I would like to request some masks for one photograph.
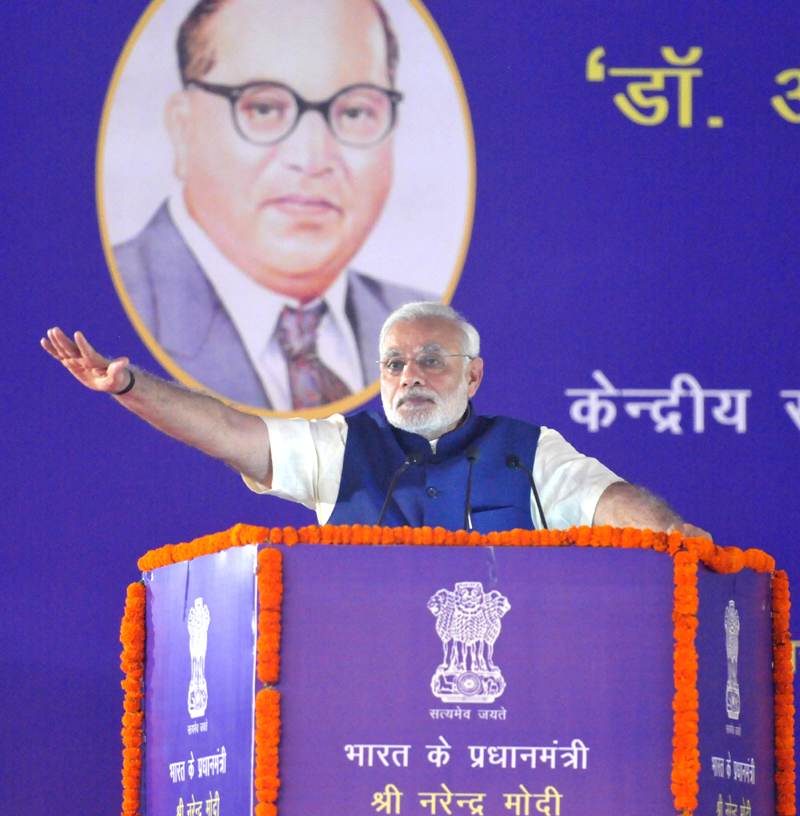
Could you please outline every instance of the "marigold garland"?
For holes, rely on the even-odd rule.
[[[693,541],[700,561],[716,572],[734,573],[746,566],[758,572],[772,572],[775,568],[775,559],[759,549],[741,550],[735,547],[720,547],[705,538],[684,539],[679,532],[667,533],[629,528],[595,527],[573,527],[566,530],[514,530],[497,533],[481,534],[475,531],[447,531],[440,527],[394,528],[361,525],[341,526],[334,525],[274,528],[238,524],[227,531],[205,536],[191,542],[165,546],[148,552],[137,563],[142,572],[236,546],[267,542],[292,546],[301,540],[307,543],[336,545],[495,546],[567,546],[618,547],[636,549],[649,549],[674,555],[682,546],[682,541]]]
[[[158,549],[149,551],[137,561],[137,565],[143,573],[160,567],[216,552],[232,547],[264,542],[270,540],[271,534],[288,544],[292,535],[287,531],[292,530],[296,541],[296,534],[290,527],[283,531],[276,528],[272,532],[267,528],[238,524],[226,531],[201,537],[190,542],[164,546]]]
[[[258,560],[259,569],[258,576],[259,606],[257,653],[257,676],[262,683],[273,684],[277,682],[279,671],[279,655],[281,624],[281,606],[283,594],[282,571],[282,554],[278,549],[266,548],[259,553]]]
[[[239,524],[227,531],[150,551],[137,562],[143,572],[235,546],[267,542],[292,546],[299,542],[336,545],[550,546],[611,547],[667,552],[674,560],[674,675],[675,679],[672,790],[676,809],[688,816],[696,809],[699,786],[697,658],[695,638],[698,622],[697,564],[701,562],[717,573],[736,573],[746,566],[757,572],[773,572],[773,628],[777,773],[777,816],[795,816],[794,707],[791,660],[788,581],[784,572],[775,572],[775,560],[762,550],[718,546],[704,538],[685,538],[678,532],[668,533],[605,526],[536,531],[518,529],[485,535],[472,531],[448,531],[441,528],[389,528],[363,525],[268,528]],[[278,680],[282,589],[282,553],[267,547],[259,553],[259,633],[257,651],[257,674],[262,683],[272,684]],[[256,699],[256,816],[277,816],[278,774],[278,748],[280,736],[280,694],[270,686],[258,692]],[[123,718],[125,749],[123,816],[138,814],[141,767],[141,680],[144,664],[139,664],[138,686],[136,682],[135,646],[126,662],[127,647],[123,654],[123,668],[130,666],[134,674],[126,676],[126,714]],[[144,656],[144,587],[139,584],[129,587],[123,636],[130,606],[136,609],[141,594],[141,661]]]
[[[259,607],[257,653],[257,676],[262,683],[273,684],[278,681],[280,660],[281,607],[283,594],[281,550],[265,548],[258,554],[258,579]],[[279,758],[278,749],[280,734],[280,694],[269,686],[257,693],[255,714],[256,724],[255,735],[256,751],[255,786],[258,803],[255,809],[256,816],[277,816],[275,802],[280,784],[278,773]],[[270,540],[281,537],[271,530]]]
[[[143,715],[142,706],[145,648],[145,625],[146,591],[143,584],[135,583],[128,586],[125,610],[121,625],[120,640],[123,646],[121,656],[121,666],[126,678],[120,683],[125,691],[122,739],[124,747],[122,777],[123,793],[122,816],[139,816],[142,763],[141,747],[143,740]]]
[[[773,648],[773,675],[775,687],[775,731],[776,787],[777,791],[776,812],[779,816],[792,816],[796,814],[795,791],[794,728],[794,704],[791,637],[789,630],[790,599],[788,580],[785,571],[775,571],[772,580]]]
[[[275,689],[267,688],[258,692],[255,705],[256,728],[255,736],[256,752],[255,785],[258,803],[255,809],[256,816],[276,816],[277,812],[276,801],[280,784],[278,776],[278,749],[280,738],[280,695]]]
[[[698,624],[697,613],[698,608],[697,573],[698,553],[692,539],[686,539],[682,550],[674,555],[674,605],[672,618],[674,623],[674,670],[675,696],[673,704],[674,718],[672,784],[671,788],[676,809],[682,812],[693,812],[697,806],[698,778],[700,767],[698,744],[698,712],[699,702],[697,686],[698,657],[695,642],[695,636]]]

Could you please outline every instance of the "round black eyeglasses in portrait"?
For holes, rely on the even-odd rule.
[[[345,145],[353,147],[370,147],[382,141],[394,127],[398,104],[403,98],[400,92],[369,84],[361,84],[344,87],[328,99],[320,102],[308,102],[292,89],[280,83],[258,82],[235,86],[208,83],[191,78],[186,85],[229,99],[236,131],[246,140],[252,143],[265,146],[276,144],[288,136],[295,128],[301,116],[308,111],[317,111],[322,115],[336,140]]]

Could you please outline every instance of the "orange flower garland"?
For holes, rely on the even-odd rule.
[[[676,808],[686,816],[690,816],[697,806],[699,771],[697,665],[695,638],[698,622],[697,564],[701,562],[718,573],[735,573],[746,567],[758,572],[773,572],[773,620],[778,816],[795,816],[794,711],[791,660],[788,581],[784,572],[775,572],[775,560],[762,550],[719,547],[706,539],[629,528],[587,527],[543,531],[515,530],[487,534],[431,528],[386,528],[362,525],[291,528],[267,528],[238,524],[230,530],[148,552],[137,564],[144,571],[245,544],[269,542],[291,546],[301,541],[310,544],[452,546],[563,546],[636,548],[668,553],[674,560],[674,675],[675,681],[672,787]],[[257,651],[257,677],[269,687],[258,692],[256,699],[256,816],[277,816],[278,774],[278,747],[280,736],[280,694],[268,685],[277,682],[279,669],[280,613],[282,594],[282,556],[279,550],[264,548],[259,554],[259,633]],[[126,695],[127,738],[125,755],[123,816],[132,816],[138,812],[141,765],[141,672],[138,686],[132,685],[131,709]],[[141,587],[141,639],[143,660],[144,626],[144,587],[134,584],[129,590],[129,605],[132,587]],[[128,616],[127,604],[123,632]]]
[[[139,812],[142,764],[141,747],[143,740],[142,728],[144,715],[142,708],[145,649],[145,621],[146,591],[143,584],[135,583],[128,586],[125,610],[121,625],[120,639],[123,646],[121,657],[121,667],[126,677],[121,683],[125,693],[122,736],[123,744],[123,793],[122,816],[138,816]]]
[[[777,798],[776,809],[777,816],[792,816],[796,814],[795,791],[794,730],[794,705],[791,636],[789,630],[790,596],[787,576],[785,571],[776,571],[773,575],[772,587],[773,643],[774,656],[773,673],[775,688],[775,741]]]
[[[237,524],[233,528],[221,533],[212,534],[196,539],[191,542],[174,545],[167,545],[156,550],[149,551],[137,561],[137,565],[142,572],[146,572],[168,564],[181,562],[202,555],[218,552],[231,547],[263,542],[268,540],[270,531],[264,528],[241,524]]]
[[[674,654],[674,679],[675,685],[672,783],[671,787],[676,809],[684,813],[691,813],[697,807],[698,777],[700,767],[698,745],[699,702],[697,684],[698,657],[695,644],[695,636],[698,624],[697,614],[698,606],[697,575],[698,554],[691,538],[684,541],[685,548],[674,555],[674,580],[675,584],[673,617],[675,645]]]
[[[257,674],[260,681],[266,684],[277,683],[279,670],[279,659],[281,607],[283,593],[282,574],[282,554],[278,549],[266,548],[259,553],[258,560],[259,569],[258,576],[259,608],[257,654]]]
[[[670,534],[630,528],[594,527],[574,527],[567,530],[514,530],[483,535],[475,531],[448,531],[441,528],[393,528],[361,525],[339,526],[334,525],[274,528],[238,524],[227,531],[198,538],[191,542],[165,546],[148,552],[137,563],[142,572],[236,546],[267,542],[292,546],[301,540],[306,543],[335,545],[512,546],[579,546],[651,549],[660,552],[668,551],[674,556],[684,540],[693,540],[700,561],[716,572],[731,573],[747,567],[759,572],[772,572],[775,567],[775,559],[759,549],[741,550],[735,547],[720,547],[705,539],[683,539],[679,532]]]
[[[255,736],[256,750],[255,786],[258,803],[255,809],[256,816],[277,816],[276,800],[280,783],[278,777],[278,749],[280,738],[280,711],[279,707],[280,695],[274,688],[260,690],[256,697],[256,731]]]
[[[278,681],[281,620],[281,605],[283,593],[282,574],[282,553],[277,549],[265,548],[258,555],[258,574],[259,608],[257,654],[257,677],[263,684],[274,684]],[[280,784],[278,773],[280,729],[280,694],[269,686],[256,694],[256,730],[255,734],[256,750],[255,785],[258,804],[255,809],[256,816],[276,816],[277,810],[275,804]]]

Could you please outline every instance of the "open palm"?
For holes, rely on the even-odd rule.
[[[130,376],[124,372],[130,361],[125,356],[111,361],[101,355],[90,345],[81,332],[76,332],[73,341],[58,327],[48,330],[47,337],[40,341],[46,351],[59,361],[82,383],[93,390],[113,393],[123,390],[128,383]]]

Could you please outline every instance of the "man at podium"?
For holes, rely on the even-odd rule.
[[[508,529],[602,525],[682,532],[686,535],[709,535],[682,520],[667,503],[642,488],[626,482],[596,460],[581,455],[556,431],[506,417],[483,417],[476,414],[471,403],[484,374],[478,331],[450,307],[440,303],[420,302],[406,304],[388,316],[380,336],[381,395],[384,413],[368,411],[316,420],[259,417],[236,410],[209,396],[132,367],[126,357],[110,360],[97,353],[79,331],[71,341],[61,329],[51,329],[41,345],[87,387],[105,392],[158,429],[221,460],[240,472],[251,489],[302,503],[316,511],[319,524],[378,524],[473,529],[483,533]],[[311,367],[306,375],[311,379],[319,374]]]

